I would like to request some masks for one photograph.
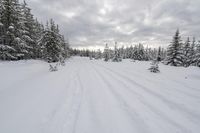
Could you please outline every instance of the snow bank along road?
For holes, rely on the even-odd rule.
[[[74,57],[67,61],[65,67],[60,67],[58,72],[49,72],[47,63],[39,61],[0,62],[0,133],[200,133],[200,69],[195,67],[185,68],[177,68],[168,66],[160,65],[161,73],[157,74],[151,73],[147,70],[150,67],[149,62],[132,62],[125,60],[120,63],[107,62],[92,60],[86,58]]]

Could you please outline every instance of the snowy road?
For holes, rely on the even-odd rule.
[[[36,61],[24,61],[8,63],[9,62],[0,62],[0,132],[3,133],[200,133],[200,69],[195,67],[185,68],[177,68],[161,65],[160,67],[161,73],[157,74],[150,73],[147,69],[150,67],[149,62],[131,62],[127,59],[121,63],[106,62],[93,60],[91,61],[86,58],[75,57],[66,62],[66,67],[60,67],[60,71],[49,73],[47,63]]]

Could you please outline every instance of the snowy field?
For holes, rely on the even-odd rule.
[[[182,68],[171,67],[159,64],[161,73],[151,73],[147,70],[150,66],[150,62],[130,62],[130,60],[124,60],[120,63],[107,62],[93,60],[91,61],[87,58],[74,57],[67,61],[65,67],[60,67],[58,72],[48,72],[49,67],[47,63],[39,61],[0,62],[0,133],[200,133],[200,69],[196,67]]]

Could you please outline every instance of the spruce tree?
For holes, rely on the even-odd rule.
[[[5,60],[16,59],[11,53],[14,53],[15,51],[16,50],[12,47],[6,44],[7,40],[5,39],[7,38],[5,34],[6,33],[5,30],[5,20],[3,22],[3,16],[4,18],[5,19],[5,9],[8,9],[6,8],[2,8],[4,7],[8,7],[4,5],[10,5],[4,1],[0,0],[0,58],[1,60]]]
[[[141,44],[139,44],[138,49],[138,60],[141,60],[139,61],[144,60],[145,60],[145,55],[144,46]]]
[[[190,55],[191,46],[190,48],[190,41],[189,37],[188,37],[183,47],[183,64],[186,68],[187,67],[190,65],[191,62]]]
[[[59,36],[58,37],[61,49],[61,55],[63,58],[67,58],[68,55],[66,54],[68,54],[67,49],[67,47],[64,36],[60,35],[59,32],[55,33]]]
[[[95,59],[101,59],[102,58],[102,54],[100,49],[98,49],[95,53]]]
[[[2,5],[3,9],[2,9],[0,18],[2,25],[1,29],[2,29],[1,39],[2,41],[1,50],[1,54],[3,55],[1,59],[10,60],[16,60],[23,59],[25,58],[25,54],[28,53],[25,48],[28,48],[22,39],[22,31],[23,33],[22,24],[23,20],[22,17],[20,5],[18,0],[2,0]]]
[[[164,60],[166,57],[166,53],[167,53],[165,49],[163,47],[161,50],[161,60]]]
[[[2,0],[0,0],[0,17],[1,19],[3,9],[3,5]],[[0,20],[0,25],[2,25],[1,21]]]
[[[26,55],[26,58],[36,58],[36,45],[37,39],[35,30],[36,26],[36,23],[32,14],[31,15],[31,10],[28,6],[25,0],[24,1],[21,7],[22,13],[22,18],[23,20],[21,24],[22,24],[22,39],[24,42],[28,47],[25,49],[28,51],[28,55]]]
[[[181,45],[182,45],[181,40],[181,36],[179,34],[179,30],[177,30],[173,38],[173,39],[172,43],[168,46],[167,52],[167,56],[166,63],[167,65],[176,66],[182,66],[183,64],[183,56],[181,48],[182,48]]]
[[[162,60],[161,57],[162,59],[161,54],[161,47],[158,48],[157,61],[160,62]]]
[[[43,35],[45,32],[44,33],[44,28],[43,24],[39,23],[37,19],[35,19],[35,27],[34,31],[36,34],[36,38],[37,42],[36,40],[35,56],[37,58],[43,58],[44,57],[43,54],[44,56],[43,50],[44,52],[44,45],[41,45],[40,43],[43,37]]]
[[[121,57],[120,52],[117,47],[117,42],[115,42],[114,53],[112,61],[114,62],[118,62],[122,61]]]
[[[1,23],[1,44],[0,49],[1,53],[0,58],[4,60],[14,60],[18,58],[15,55],[16,50],[15,49],[15,41],[14,43],[16,36],[15,31],[17,27],[16,24],[18,20],[19,22],[19,15],[15,16],[17,15],[14,13],[18,12],[16,10],[15,4],[13,0],[2,0],[1,3],[1,8],[3,7],[3,9],[1,9],[0,23]]]
[[[70,58],[71,54],[70,44],[68,39],[64,40],[65,42],[65,48],[64,46],[65,52],[65,58]]]
[[[137,45],[136,44],[132,51],[132,58],[131,56],[132,59],[141,61],[144,60],[148,60],[147,54],[144,49],[144,46],[141,44]]]
[[[61,56],[62,56],[62,52],[64,51],[63,43],[62,45],[60,38],[61,39],[59,32],[53,20],[51,18],[50,22],[50,26],[47,22],[47,25],[43,35],[39,43],[40,46],[41,44],[41,48],[43,48],[42,52],[43,54],[43,58],[49,62],[57,62],[59,61]]]
[[[194,36],[193,39],[192,43],[190,47],[189,57],[190,61],[190,65],[194,65],[195,61],[195,53],[196,41]]]
[[[195,56],[194,61],[195,66],[196,66],[200,67],[200,40],[196,46]]]
[[[150,70],[150,72],[157,73],[159,73],[160,72],[158,63],[160,63],[156,60],[153,60],[152,64],[151,62],[151,67],[147,70]]]
[[[136,60],[138,60],[139,56],[138,58],[139,54],[138,56],[139,52],[138,54],[138,49],[137,44],[136,47],[135,45],[133,49],[131,45],[131,59]]]
[[[104,50],[104,61],[108,61],[110,58],[110,51],[107,43]]]
[[[130,48],[126,48],[126,58],[131,58],[132,60],[133,55],[132,57],[133,51],[133,46],[128,47]]]

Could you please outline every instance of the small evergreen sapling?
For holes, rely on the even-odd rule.
[[[49,71],[51,72],[58,71],[58,64],[55,65],[49,64]]]
[[[160,72],[158,64],[158,63],[159,62],[154,60],[151,64],[151,67],[147,70],[150,70],[150,72],[157,73],[159,73]]]

